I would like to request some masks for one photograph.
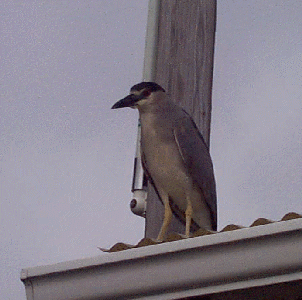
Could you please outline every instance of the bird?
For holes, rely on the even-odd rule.
[[[160,85],[154,82],[141,82],[131,87],[129,95],[115,103],[111,109],[128,107],[138,109],[141,128],[141,156],[143,169],[158,195],[164,206],[164,216],[161,228],[157,237],[157,241],[162,241],[165,236],[173,214],[185,225],[185,236],[190,238],[190,232],[202,229],[217,231],[217,210],[216,187],[212,162],[208,147],[191,116],[182,108],[174,102]]]

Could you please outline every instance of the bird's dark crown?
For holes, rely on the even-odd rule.
[[[138,92],[144,89],[148,89],[152,92],[161,91],[165,92],[165,91],[161,86],[156,83],[152,82],[142,82],[132,86],[132,87],[130,91],[133,92],[137,91]]]

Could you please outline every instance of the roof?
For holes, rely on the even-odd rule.
[[[133,248],[138,248],[156,244],[175,241],[187,238],[183,235],[178,233],[171,233],[165,238],[163,242],[159,242],[153,239],[149,238],[144,238],[135,245],[128,244],[120,242],[115,244],[109,249],[99,247],[99,249],[105,252],[114,252],[126,250]],[[275,221],[270,220],[265,218],[258,218],[249,226],[252,227],[274,223]],[[191,237],[195,237],[219,233],[219,232],[202,229],[198,229]],[[302,215],[294,212],[290,212],[283,216],[283,218],[279,221],[286,221],[298,218],[302,218]],[[240,229],[245,228],[244,226],[232,224],[229,224],[223,228],[220,232],[232,231]]]
[[[302,287],[302,217],[290,220],[277,222],[229,231],[224,230],[218,233],[154,245],[146,247],[132,248],[125,251],[104,254],[95,257],[60,263],[53,265],[30,268],[22,270],[21,279],[26,287],[27,299],[39,300],[81,299],[181,299],[192,296],[225,293],[235,291],[274,285],[298,283],[300,292]]]

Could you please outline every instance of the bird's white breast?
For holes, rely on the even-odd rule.
[[[187,174],[187,170],[185,168],[178,148],[174,138],[172,125],[167,120],[163,121],[151,114],[147,114],[141,119],[142,127],[142,151],[145,158],[148,170],[156,186],[161,188],[173,198],[177,199],[185,197],[185,190],[189,188],[190,180]]]

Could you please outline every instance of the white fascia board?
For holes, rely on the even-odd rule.
[[[92,258],[60,263],[53,265],[30,268],[22,270],[21,279],[27,288],[27,300],[84,299],[167,299],[221,292],[231,290],[298,280],[302,280],[302,219],[297,219],[225,232],[172,242],[105,254]]]

